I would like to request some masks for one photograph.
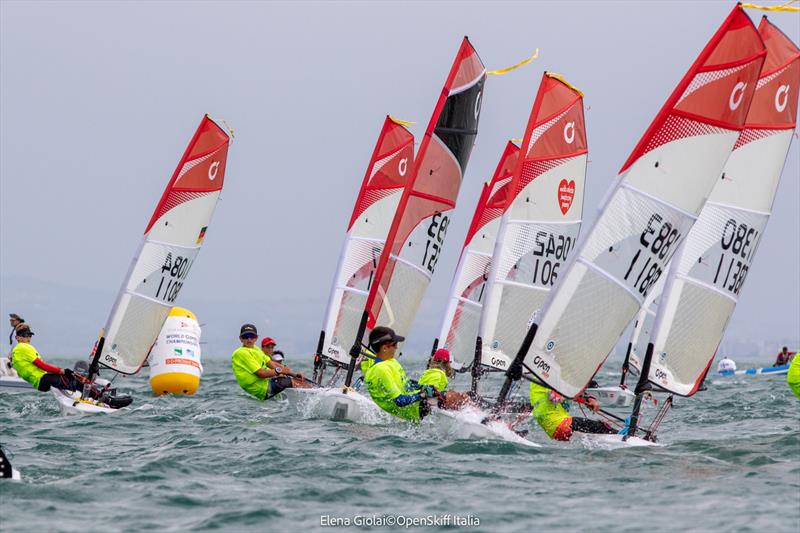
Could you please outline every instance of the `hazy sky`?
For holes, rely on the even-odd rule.
[[[293,351],[310,353],[314,347],[353,202],[385,114],[418,121],[412,132],[420,139],[462,37],[468,35],[489,70],[506,67],[540,49],[540,58],[525,68],[487,81],[479,132],[442,257],[409,341],[408,350],[426,350],[438,330],[455,265],[482,182],[490,177],[508,137],[521,137],[543,69],[559,72],[585,92],[589,152],[584,229],[594,220],[598,202],[653,117],[730,9],[734,2],[457,2],[437,3],[299,2],[0,2],[0,313],[18,312],[38,327],[36,342],[42,353],[78,354],[87,349],[105,319],[147,222],[179,158],[204,113],[225,119],[235,131],[223,193],[200,254],[178,303],[193,309],[206,324],[207,353],[230,353],[242,322],[249,321]],[[800,151],[796,139],[791,149],[770,222],[727,333],[726,340],[800,339],[800,214]],[[778,13],[769,15],[794,41],[800,41],[800,16]],[[764,12],[749,11],[756,24]]]

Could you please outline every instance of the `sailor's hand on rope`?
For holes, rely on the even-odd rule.
[[[551,390],[548,395],[548,398],[550,402],[557,405],[558,404],[562,403],[564,401],[564,397],[562,395],[555,391]]]
[[[594,398],[590,396],[587,400],[587,403],[589,407],[593,413],[597,413],[600,409],[600,405],[598,401]]]

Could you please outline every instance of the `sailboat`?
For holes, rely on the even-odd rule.
[[[507,370],[513,357],[512,350],[522,342],[530,322],[536,315],[574,250],[581,224],[588,151],[582,93],[558,74],[544,72],[532,107],[522,144],[524,149],[515,166],[509,192],[506,198],[486,291],[486,303],[481,316],[478,335],[473,337],[474,355],[471,363],[473,395],[477,395],[480,376],[486,369]]]
[[[376,325],[387,325],[405,337],[415,316],[440,256],[452,212],[477,133],[486,70],[466,36],[459,49],[417,153],[413,158],[413,138],[409,132],[402,133],[386,156],[397,166],[395,179],[386,181],[387,187],[379,192],[366,186],[369,181],[366,177],[352,216],[349,233],[339,265],[315,359],[315,379],[321,384],[326,366],[331,365],[348,369],[342,387],[335,391],[329,388],[287,392],[289,396],[297,395],[330,397],[330,401],[319,402],[321,415],[339,420],[357,420],[363,411],[376,408],[372,401],[351,388],[357,360],[362,353],[364,337]],[[378,201],[382,202],[378,209],[380,221],[370,243],[362,241],[360,232],[366,228],[369,208]],[[369,177],[379,162],[375,157],[385,152],[376,148],[368,172]],[[386,216],[392,216],[388,231],[384,233]]]
[[[641,392],[649,385],[671,394],[688,397],[697,392],[710,367],[748,275],[772,210],[772,206],[795,128],[800,80],[800,48],[763,16],[758,29],[767,51],[744,126],[725,166],[697,220],[670,266],[641,368],[637,392]],[[641,402],[639,393],[632,417],[630,435],[636,432]]]
[[[152,215],[96,345],[89,370],[89,379],[94,381],[101,366],[119,374],[135,374],[141,369],[170,311],[176,303],[202,245],[223,186],[231,135],[209,117],[205,115],[191,140]],[[107,404],[90,398],[80,392],[71,393],[57,389],[51,389],[64,414],[114,412]]]
[[[451,287],[449,302],[443,319],[439,337],[435,339],[431,351],[432,355],[440,346],[450,350],[452,368],[459,371],[469,368],[474,358],[474,343],[478,333],[479,322],[483,306],[486,283],[488,279],[501,216],[504,208],[512,179],[512,173],[519,155],[519,147],[510,140],[505,148],[491,180],[484,184],[470,225],[464,242]]]
[[[589,234],[581,241],[557,286],[550,294],[539,315],[535,317],[508,370],[498,397],[498,404],[506,403],[511,384],[523,376],[535,377],[567,398],[580,396],[639,310],[690,230],[719,176],[738,138],[748,112],[766,51],[756,28],[738,4],[725,20],[668,99],[629,157],[603,203],[601,212]]]

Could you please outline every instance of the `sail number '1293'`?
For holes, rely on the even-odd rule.
[[[422,267],[427,269],[432,276],[438,261],[443,243],[449,223],[449,217],[440,213],[436,213],[431,218],[431,222],[427,231],[428,238],[426,242],[425,252],[423,256]]]
[[[168,303],[174,302],[180,291],[193,261],[187,257],[175,256],[174,261],[171,253],[167,253],[164,264],[161,268],[161,279],[155,295],[155,299],[160,299]]]
[[[681,239],[681,233],[669,221],[665,221],[661,214],[653,213],[639,239],[640,247],[632,259],[623,279],[632,285],[633,289],[639,292],[642,296],[646,296],[649,290],[659,279]]]

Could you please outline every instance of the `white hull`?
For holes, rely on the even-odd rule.
[[[622,389],[617,386],[612,387],[599,387],[586,389],[586,393],[591,396],[596,398],[603,408],[612,407],[627,407],[631,406],[635,398],[635,394],[627,389]]]
[[[458,439],[481,439],[502,440],[531,447],[540,447],[540,445],[522,437],[512,430],[501,420],[484,423],[480,422],[485,419],[487,414],[475,408],[466,407],[457,411],[432,408],[431,413],[425,418],[423,423],[431,423],[443,437]]]
[[[290,388],[284,390],[278,397],[283,397],[291,406],[304,415],[311,418],[324,418],[336,421],[343,421],[374,425],[375,424],[385,424],[391,422],[392,417],[379,408],[370,398],[352,390],[343,393],[343,388],[320,388],[306,389]]]
[[[0,376],[0,390],[8,391],[29,392],[35,392],[35,389],[26,381],[16,376],[4,376]]]
[[[62,414],[67,415],[76,415],[102,413],[108,414],[120,411],[120,409],[113,409],[104,404],[94,402],[90,400],[80,400],[80,393],[76,392],[71,393],[54,388],[51,391],[59,405]]]
[[[623,435],[615,434],[594,434],[576,433],[576,436],[580,436],[585,444],[592,447],[608,448],[637,447],[661,447],[665,445],[653,442],[637,437],[631,437],[627,440],[623,440]]]

